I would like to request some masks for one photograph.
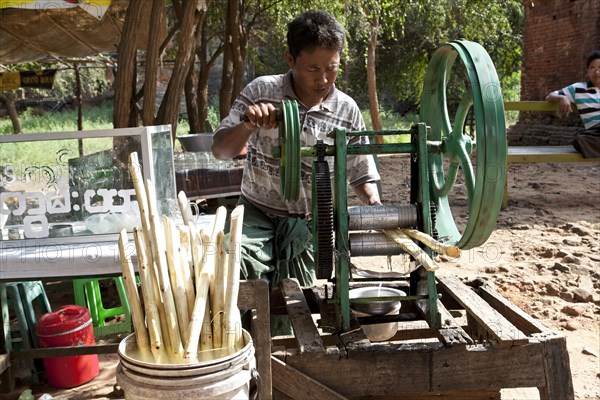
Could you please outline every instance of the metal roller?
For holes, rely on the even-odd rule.
[[[374,232],[372,233],[349,233],[350,251],[352,257],[380,256],[397,255],[404,254],[405,252],[394,241],[390,239],[383,233]]]
[[[416,205],[380,205],[376,206],[354,206],[348,208],[349,224],[349,230],[365,230],[388,229],[417,227],[418,212]]]

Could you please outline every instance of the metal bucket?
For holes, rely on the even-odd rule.
[[[255,353],[251,338],[248,332],[244,330],[243,334],[245,346],[237,352],[230,354],[225,354],[224,350],[200,351],[198,354],[199,362],[191,363],[181,363],[174,360],[163,363],[149,362],[147,358],[140,356],[134,334],[128,336],[120,343],[118,352],[120,359],[116,377],[118,385],[123,389],[126,399],[136,400],[151,399],[250,399],[250,382],[256,368]]]
[[[393,315],[398,314],[401,304],[401,300],[382,300],[365,303],[353,301],[353,299],[386,297],[406,296],[406,293],[400,290],[386,287],[364,287],[355,289],[349,290],[350,305],[354,314],[359,317],[382,315]],[[398,326],[398,322],[388,322],[390,323],[371,324],[361,326],[364,332],[370,341],[384,341],[389,339],[396,334]]]

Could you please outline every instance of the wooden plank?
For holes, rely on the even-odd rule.
[[[574,400],[575,397],[570,368],[569,357],[566,344],[566,338],[562,336],[556,336],[556,337],[544,340],[542,343],[543,349],[543,359],[544,371],[546,379],[546,385],[538,388],[540,392],[540,400],[551,400],[555,399]]]
[[[446,348],[442,343],[409,344],[384,343],[348,351],[346,357],[340,357],[338,352],[320,352],[299,354],[294,349],[277,358],[284,358],[286,363],[338,393],[349,398],[364,396],[391,396],[410,393],[478,391],[498,390],[502,388],[539,387],[546,385],[546,380],[543,369],[542,349],[539,343],[521,346],[492,348],[483,345],[471,346],[458,345]]]
[[[11,359],[24,359],[41,358],[67,356],[73,356],[91,354],[112,354],[117,353],[119,343],[110,343],[108,344],[101,344],[81,346],[70,346],[46,348],[18,349],[11,352]]]
[[[455,275],[438,275],[437,279],[440,285],[444,287],[465,309],[483,328],[491,334],[494,339],[498,341],[498,345],[503,346],[526,345],[529,341],[526,335],[509,322],[505,317],[492,307],[467,286],[463,283]]]
[[[509,146],[507,156],[508,162],[509,164],[520,163],[532,163],[555,162],[596,162],[600,161],[600,158],[584,158],[573,146]]]
[[[316,327],[306,300],[297,280],[293,279],[285,279],[279,284],[284,297],[287,309],[297,342],[298,348],[301,353],[305,352],[324,351],[324,347],[318,330]]]
[[[449,312],[439,299],[437,303],[439,311],[441,315],[442,328],[438,332],[438,337],[445,345],[466,344],[474,344],[473,340],[454,319],[450,312]]]
[[[495,309],[503,315],[515,326],[520,330],[524,332],[527,336],[531,336],[535,334],[554,334],[541,323],[507,300],[496,292],[488,285],[486,283],[477,289],[480,296]]]
[[[494,390],[486,391],[478,390],[476,391],[444,392],[434,392],[418,393],[400,394],[388,396],[377,397],[377,400],[501,400],[501,394],[499,390]],[[372,400],[372,396],[362,396],[360,397],[354,397],[353,400]]]
[[[258,388],[258,397],[261,399],[270,400],[272,396],[271,345],[270,326],[270,309],[269,286],[268,282],[263,280],[248,280],[240,282],[240,289],[238,299],[238,306],[240,310],[252,310],[252,336],[256,353],[257,370],[260,377],[260,384]]]
[[[343,400],[347,399],[316,380],[306,375],[275,357],[272,357],[273,375],[273,382],[274,388],[280,391],[294,399],[308,399],[331,400]]]
[[[559,108],[559,104],[546,101],[504,101],[504,107],[505,111],[557,111]]]

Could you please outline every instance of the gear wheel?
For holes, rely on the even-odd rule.
[[[332,189],[328,163],[321,159],[313,162],[313,241],[316,254],[317,279],[330,279],[333,271],[333,258],[334,242],[333,233],[334,229]]]

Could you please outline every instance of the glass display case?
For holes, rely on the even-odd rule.
[[[117,233],[126,228],[129,232],[135,226],[140,226],[139,213],[132,180],[128,168],[128,155],[137,151],[144,177],[155,183],[159,212],[175,218],[178,213],[171,133],[170,125],[150,127],[10,135],[0,135],[0,241],[21,241],[25,245],[34,239],[36,244],[43,239],[60,238],[60,243],[79,243],[85,241],[114,241]]]

